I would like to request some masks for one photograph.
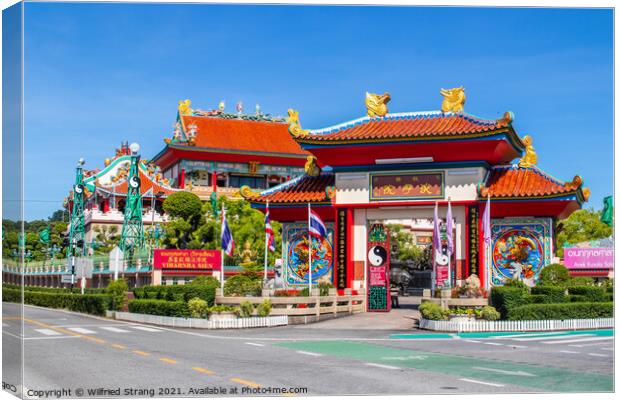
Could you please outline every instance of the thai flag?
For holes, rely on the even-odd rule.
[[[309,208],[309,234],[322,239],[327,236],[327,230],[325,224],[317,213]]]
[[[270,223],[270,218],[268,205],[267,205],[265,217],[265,229],[267,237],[268,248],[271,252],[275,252],[275,237],[273,229]]]
[[[234,248],[234,241],[226,219],[225,210],[226,209],[222,208],[222,222],[221,239],[221,243],[222,249],[228,256],[232,257]]]

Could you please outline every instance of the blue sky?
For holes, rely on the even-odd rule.
[[[602,198],[613,192],[613,13],[607,9],[537,9],[374,7],[243,6],[128,4],[25,4],[25,139],[26,219],[43,218],[58,208],[72,185],[76,160],[85,156],[88,168],[100,168],[122,140],[139,141],[147,159],[163,148],[163,138],[171,135],[178,100],[190,98],[194,108],[215,108],[222,98],[231,110],[237,101],[243,101],[249,111],[259,102],[263,111],[284,116],[289,106],[299,110],[303,128],[321,128],[365,115],[364,91],[391,92],[390,112],[437,110],[441,104],[440,87],[465,86],[467,94],[466,112],[493,120],[509,109],[516,114],[515,127],[520,135],[532,134],[541,168],[560,179],[568,180],[580,173],[592,193],[588,207],[602,208]]]

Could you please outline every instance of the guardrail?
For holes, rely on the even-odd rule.
[[[216,296],[215,303],[220,304],[238,306],[244,301],[248,301],[254,304],[260,304],[267,298],[269,299],[272,305],[271,315],[299,316],[313,316],[320,317],[320,315],[346,313],[350,314],[365,311],[364,305],[365,297],[364,293],[355,295],[337,295],[319,296],[271,297],[244,297]]]
[[[282,316],[253,317],[243,318],[215,319],[186,318],[162,316],[116,311],[113,317],[118,320],[172,327],[189,328],[214,329],[233,329],[281,326],[288,325],[288,316]]]
[[[558,320],[534,320],[512,321],[459,321],[437,320],[429,320],[421,318],[419,322],[419,328],[437,331],[452,332],[487,332],[510,331],[545,331],[566,330],[589,329],[614,328],[614,318]]]

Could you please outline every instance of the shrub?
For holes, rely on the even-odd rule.
[[[244,296],[248,295],[253,296],[260,296],[262,289],[262,282],[259,280],[253,279],[245,275],[240,274],[231,277],[226,280],[224,284],[224,292],[225,296]]]
[[[22,303],[22,296],[21,292],[22,292],[20,289],[8,287],[8,285],[2,287],[2,300],[3,302],[7,302]],[[14,286],[16,285],[12,285],[10,286]]]
[[[484,306],[481,311],[480,313],[480,317],[485,320],[494,321],[499,319],[501,315],[500,314],[494,307],[490,306]]]
[[[194,318],[204,318],[208,316],[209,311],[209,307],[206,301],[197,297],[188,300],[188,305],[189,315]]]
[[[328,296],[329,294],[329,289],[334,288],[334,285],[328,282],[319,282],[317,286],[319,290],[319,295],[322,296]]]
[[[442,320],[446,318],[446,313],[441,307],[441,306],[435,303],[427,301],[421,304],[418,309],[424,318],[430,320]]]
[[[509,311],[513,308],[528,304],[531,302],[530,296],[527,290],[517,287],[511,287],[500,286],[492,288],[490,296],[490,305],[496,308],[497,311],[500,312],[502,319],[506,318]]]
[[[238,310],[237,308],[233,306],[223,305],[217,305],[210,307],[210,309],[209,309],[211,313],[219,313],[217,314],[224,312],[234,312]]]
[[[605,295],[604,297],[605,292],[603,288],[595,286],[577,286],[573,287],[569,287],[568,290],[569,294],[574,295],[578,295],[585,296],[587,302],[601,302],[605,301]]]
[[[607,302],[613,302],[613,293],[605,293],[604,296],[604,301]]]
[[[569,301],[565,293],[566,289],[560,286],[536,286],[531,289],[531,294],[536,296],[540,295],[542,301],[539,301],[532,299],[532,303],[563,303]]]
[[[551,264],[544,267],[540,273],[539,284],[545,286],[564,286],[569,281],[570,277],[568,269],[564,265],[558,264]]]
[[[206,301],[208,306],[212,306],[214,304],[216,287],[214,287],[211,283],[203,284],[198,284],[176,285],[167,286],[163,285],[151,286],[146,286],[134,289],[134,296],[138,299],[157,299],[171,301],[182,301],[187,302],[196,297]]]
[[[276,297],[292,297],[299,296],[299,291],[294,289],[278,289],[280,290],[275,290],[273,296]]]
[[[138,299],[142,299],[145,298],[146,292],[144,287],[137,287],[133,289],[134,298]]]
[[[127,284],[126,279],[122,278],[115,281],[110,282],[106,289],[106,293],[111,297],[112,301],[112,310],[120,311],[123,307],[127,298],[128,285]]]
[[[566,283],[567,288],[568,287],[579,286],[595,286],[595,284],[594,280],[590,277],[571,277]]]
[[[129,311],[133,313],[177,317],[188,317],[189,315],[188,304],[182,301],[171,301],[151,299],[141,299],[137,300],[129,300]]]
[[[517,278],[511,278],[506,280],[503,286],[506,287],[512,287],[521,289],[525,291],[529,291],[529,287],[521,280]]]
[[[587,300],[586,296],[580,295],[568,295],[569,302],[587,302]]]
[[[253,313],[254,309],[254,305],[250,302],[248,301],[244,301],[240,303],[240,316],[243,317],[251,317]]]
[[[264,299],[262,303],[258,305],[257,310],[257,312],[258,316],[262,317],[266,317],[267,316],[271,313],[272,307],[271,301],[268,299]]]
[[[574,303],[552,304],[534,304],[526,305],[514,308],[509,311],[508,316],[508,320],[554,320],[577,319],[602,318],[613,316],[613,303],[606,303],[600,302],[598,303]]]
[[[216,288],[220,288],[220,281],[214,277],[212,276],[204,275],[200,275],[190,282],[189,281],[188,285],[204,285]]]

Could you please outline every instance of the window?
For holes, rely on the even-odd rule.
[[[248,186],[251,188],[256,188],[261,189],[265,188],[265,177],[244,176],[238,175],[231,175],[229,179],[229,186],[232,187],[239,188],[243,186]]]

